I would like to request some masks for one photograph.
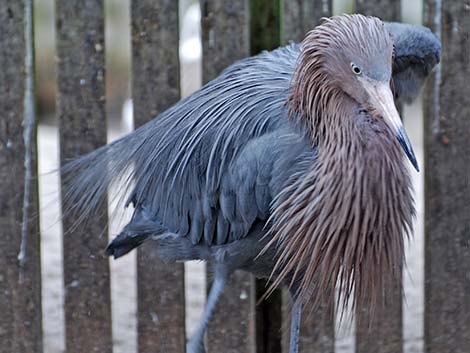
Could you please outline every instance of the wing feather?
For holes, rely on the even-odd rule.
[[[247,145],[254,146],[259,138],[281,129],[295,128],[294,123],[288,119],[286,103],[299,50],[299,45],[292,45],[275,51],[240,61],[226,70],[216,79],[191,96],[181,101],[158,117],[129,135],[65,166],[63,170],[67,187],[66,200],[73,210],[87,217],[100,207],[100,202],[110,184],[115,182],[128,192],[126,204],[133,204],[137,212],[145,210],[146,218],[164,226],[164,230],[183,236],[188,236],[193,244],[219,244],[244,237],[256,218],[267,216],[271,195],[269,184],[269,173],[259,170],[259,160],[247,158]],[[258,154],[261,159],[269,156]],[[258,188],[258,181],[263,183]]]

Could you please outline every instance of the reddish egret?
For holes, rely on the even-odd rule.
[[[339,283],[344,304],[355,287],[355,298],[374,307],[378,305],[383,282],[395,279],[403,261],[404,235],[410,232],[414,210],[410,178],[405,157],[418,169],[416,159],[394,103],[394,98],[400,102],[410,101],[416,96],[426,76],[440,59],[440,44],[428,29],[419,26],[384,24],[377,18],[352,15],[329,18],[309,33],[301,45],[295,44],[240,61],[227,69],[217,78],[133,133],[69,164],[64,169],[65,199],[70,207],[67,212],[76,211],[85,219],[99,208],[110,183],[116,182],[128,191],[126,204],[134,207],[133,219],[107,247],[106,253],[118,258],[139,245],[152,246],[165,261],[206,260],[214,268],[215,279],[210,292],[204,317],[195,335],[188,343],[189,353],[204,353],[203,335],[228,278],[238,268],[274,281],[271,288],[288,284],[294,300],[292,315],[290,353],[297,353],[301,308],[313,297],[312,306],[324,301],[331,306],[333,289]]]

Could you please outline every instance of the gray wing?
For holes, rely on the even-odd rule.
[[[426,78],[437,63],[439,63],[441,55],[441,45],[438,39],[428,28],[418,25],[414,25],[398,23],[386,23],[386,26],[393,38],[395,43],[395,58],[393,66],[393,77],[395,94],[395,98],[398,104],[410,103],[418,96]]]

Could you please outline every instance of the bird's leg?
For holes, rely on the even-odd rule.
[[[227,275],[221,271],[216,272],[214,281],[211,287],[203,317],[195,333],[191,338],[187,345],[187,353],[205,353],[205,350],[203,341],[205,332],[207,328],[209,322],[215,310],[218,301],[225,287],[227,280]]]
[[[291,321],[290,340],[289,353],[298,353],[299,351],[299,338],[301,319],[301,315],[302,307],[300,303],[294,303],[291,313]]]

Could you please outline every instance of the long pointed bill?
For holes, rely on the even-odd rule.
[[[416,170],[418,172],[420,171],[419,166],[414,153],[412,146],[406,133],[403,127],[402,126],[398,132],[397,137],[397,138],[413,166]]]
[[[394,103],[393,96],[388,84],[383,83],[366,81],[361,82],[369,95],[372,106],[378,111],[395,133],[400,144],[415,169],[419,172],[419,168],[412,146],[406,133],[399,115]]]

